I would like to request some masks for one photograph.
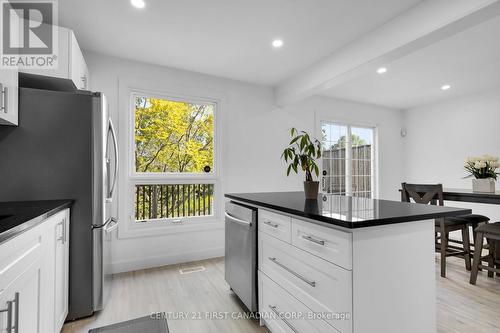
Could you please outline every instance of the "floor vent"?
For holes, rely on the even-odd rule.
[[[205,267],[203,266],[196,266],[192,267],[189,267],[181,268],[179,271],[181,275],[189,274],[193,273],[197,273],[200,272],[205,271]]]

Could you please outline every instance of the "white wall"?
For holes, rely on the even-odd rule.
[[[118,113],[127,113],[128,109],[119,110],[118,83],[120,78],[134,78],[154,82],[158,90],[184,92],[189,95],[207,96],[212,93],[223,98],[222,119],[222,191],[227,192],[242,192],[302,190],[302,177],[285,177],[285,164],[280,158],[281,152],[289,139],[289,128],[293,126],[314,133],[316,129],[316,120],[326,118],[355,123],[378,125],[380,173],[379,193],[381,198],[399,199],[397,191],[402,178],[402,140],[399,134],[402,123],[401,112],[375,106],[335,100],[325,97],[316,97],[286,108],[279,108],[274,105],[273,90],[269,87],[253,85],[196,73],[151,65],[86,52],[86,60],[90,68],[92,90],[105,92],[109,100],[111,115],[118,124]],[[152,237],[117,239],[113,241],[113,268],[115,272],[162,265],[223,255],[224,242],[223,227],[212,230],[164,235]],[[118,207],[121,212],[126,208]],[[119,133],[124,128],[118,128]]]
[[[471,179],[463,179],[466,173],[463,167],[464,160],[469,156],[488,154],[500,156],[500,89],[496,88],[492,90],[438,103],[403,111],[404,121],[407,131],[407,135],[404,139],[404,152],[405,180],[409,182],[428,183],[442,183],[446,187],[471,189]],[[453,202],[448,202],[445,204],[460,207],[470,207],[477,213],[485,214],[495,221],[500,221],[500,207],[490,205],[468,204]],[[497,189],[500,188],[497,182]]]

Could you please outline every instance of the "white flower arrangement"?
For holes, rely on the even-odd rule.
[[[483,179],[492,178],[496,180],[499,173],[496,171],[500,166],[499,157],[495,157],[491,155],[486,154],[480,157],[471,157],[467,158],[464,164],[464,168],[470,173],[469,177],[472,176],[478,179]]]

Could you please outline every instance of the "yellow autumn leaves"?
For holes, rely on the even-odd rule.
[[[214,138],[214,104],[194,104],[154,98],[137,97],[135,101],[135,163],[137,172],[167,172],[198,173],[203,172],[206,166],[213,170]]]

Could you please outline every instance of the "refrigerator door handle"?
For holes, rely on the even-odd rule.
[[[114,170],[113,180],[110,187],[106,201],[111,202],[113,197],[114,191],[116,186],[118,171],[118,162],[119,164],[118,158],[119,158],[117,138],[116,132],[112,121],[110,117],[109,122],[109,132],[111,133],[113,142],[115,159]]]
[[[94,229],[98,229],[107,228],[109,224],[110,225],[113,225],[118,223],[117,219],[113,217],[109,217],[111,218],[107,219],[105,223],[100,225],[92,225],[93,230]]]
[[[110,222],[106,228],[105,227],[105,232],[108,233],[110,233],[116,229],[117,229],[118,225],[118,220],[116,218],[112,217],[111,219],[110,217]]]

